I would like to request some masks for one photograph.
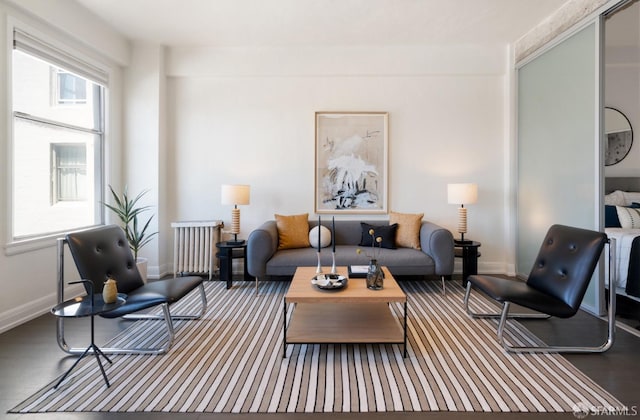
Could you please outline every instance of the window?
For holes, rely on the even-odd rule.
[[[14,241],[41,237],[79,228],[95,225],[101,222],[103,132],[104,122],[104,99],[106,91],[106,74],[65,51],[55,48],[16,29],[14,33],[14,48],[12,56],[12,104],[13,108],[12,169],[12,237]]]
[[[52,193],[53,203],[61,201],[81,201],[86,200],[87,196],[87,172],[86,145],[82,144],[52,144]]]
[[[87,84],[86,80],[73,74],[62,70],[58,69],[55,72],[56,76],[55,91],[55,96],[57,104],[85,104],[87,99],[87,94],[86,90]]]

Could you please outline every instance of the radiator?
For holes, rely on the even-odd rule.
[[[196,221],[174,222],[171,225],[174,230],[174,276],[190,274],[204,275],[208,275],[210,281],[214,272],[218,267],[217,258],[215,258],[216,243],[220,242],[220,231],[224,223],[218,219],[214,221]]]

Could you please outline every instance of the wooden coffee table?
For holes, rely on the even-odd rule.
[[[283,357],[286,358],[287,344],[354,343],[404,344],[404,357],[407,357],[407,297],[386,267],[382,267],[385,275],[383,290],[370,290],[366,288],[366,278],[349,278],[346,288],[335,290],[323,290],[311,284],[311,280],[316,274],[316,267],[298,267],[284,299],[284,336]],[[402,302],[404,307],[404,315],[402,321],[391,312],[389,306],[390,302]],[[348,276],[347,267],[337,267],[338,274]],[[293,307],[290,321],[287,326],[287,311],[289,306]]]

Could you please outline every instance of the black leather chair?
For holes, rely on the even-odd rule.
[[[515,346],[507,344],[504,339],[504,334],[507,318],[547,318],[551,316],[566,318],[572,317],[577,313],[605,245],[609,241],[605,233],[561,225],[553,225],[547,232],[527,281],[514,280],[482,275],[469,275],[464,301],[465,311],[474,318],[500,318],[497,334],[499,341],[506,350],[512,352],[604,352],[613,345],[615,330],[615,293],[610,293],[608,312],[608,335],[605,343],[596,347],[572,346]],[[469,302],[472,289],[476,289],[503,305],[501,313],[473,313],[469,307]],[[511,303],[536,311],[532,313],[509,314]],[[616,273],[614,253],[615,247],[609,244],[610,272],[612,276]]]
[[[170,348],[174,338],[173,319],[198,319],[206,312],[207,301],[202,278],[197,276],[181,277],[153,281],[146,283],[141,279],[123,229],[115,225],[109,225],[69,234],[64,238],[58,239],[58,302],[64,302],[64,266],[65,244],[67,244],[81,278],[91,281],[95,293],[101,293],[104,282],[111,276],[117,281],[118,292],[127,295],[126,303],[112,311],[101,314],[104,318],[148,319],[163,320],[167,330],[168,338],[164,346],[157,348],[100,348],[104,353],[113,354],[131,353],[136,354],[163,354]],[[199,289],[201,300],[200,312],[196,314],[176,315],[170,313],[169,307],[195,289]],[[64,332],[64,320],[59,317],[57,330],[58,344],[63,351],[72,354],[80,354],[86,349],[78,348],[70,348],[65,341]],[[158,306],[162,309],[162,315],[138,312]],[[89,286],[85,285],[88,294]]]

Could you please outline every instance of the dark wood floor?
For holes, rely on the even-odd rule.
[[[55,336],[55,318],[51,315],[45,315],[0,335],[0,418],[15,419],[21,418],[42,420],[61,419],[219,419],[247,420],[254,419],[290,420],[300,418],[316,419],[353,420],[366,419],[405,420],[423,418],[428,415],[429,419],[470,419],[474,420],[493,419],[524,419],[534,417],[538,419],[569,419],[576,418],[570,413],[542,414],[449,413],[445,412],[427,413],[318,414],[302,415],[285,415],[195,414],[155,413],[133,414],[81,413],[62,413],[17,415],[5,413],[11,408],[68,369],[75,359],[66,355],[57,346]],[[633,412],[640,416],[640,337],[618,327],[616,341],[612,349],[603,354],[575,355],[565,355],[572,363],[616,397]],[[530,330],[549,343],[594,344],[606,334],[605,322],[584,312],[568,320],[522,321]],[[89,324],[87,319],[79,319],[66,323],[67,338],[69,342],[80,345],[88,339]],[[97,333],[96,342],[100,344],[128,325],[126,321],[96,319]],[[640,324],[632,320],[631,324]]]

